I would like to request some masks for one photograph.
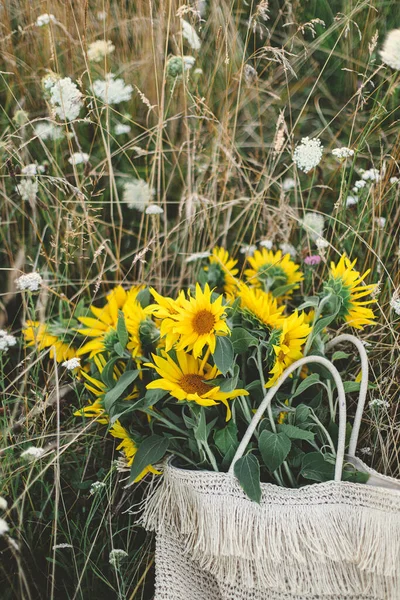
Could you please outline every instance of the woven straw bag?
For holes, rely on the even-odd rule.
[[[350,341],[358,348],[362,361],[362,377],[359,400],[347,457],[348,462],[358,461],[357,466],[370,473],[369,485],[340,481],[345,457],[346,405],[343,383],[337,370],[325,357],[309,356],[291,365],[264,398],[239,446],[228,473],[187,470],[175,467],[172,459],[167,462],[163,476],[145,501],[141,524],[147,529],[156,532],[156,600],[298,600],[305,598],[312,600],[400,600],[400,481],[376,473],[355,457],[355,453],[368,382],[368,362],[364,347],[354,336],[343,335],[330,342],[328,350],[341,341]],[[266,483],[261,483],[262,495],[260,504],[252,502],[243,491],[233,474],[234,464],[242,456],[255,429],[277,390],[291,373],[310,362],[322,365],[332,373],[338,392],[339,420],[338,444],[334,480],[293,489]]]

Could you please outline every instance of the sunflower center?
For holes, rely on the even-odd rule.
[[[211,332],[215,324],[215,318],[213,314],[208,310],[204,309],[197,312],[192,321],[192,325],[195,332],[199,335],[207,334]]]
[[[211,387],[203,381],[203,376],[196,374],[185,374],[180,381],[180,386],[186,393],[190,394],[194,394],[196,393],[201,396],[209,392]]]

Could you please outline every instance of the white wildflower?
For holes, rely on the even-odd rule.
[[[89,60],[93,62],[99,62],[114,51],[115,47],[110,40],[97,40],[89,44],[88,49],[87,55]]]
[[[395,185],[393,184],[397,184],[400,180],[398,177],[391,177],[389,181],[390,181],[390,184]]]
[[[54,23],[58,23],[54,15],[52,14],[44,13],[39,16],[34,24],[38,27],[42,27],[42,26],[50,24],[50,22]]]
[[[369,402],[369,407],[372,408],[386,408],[386,409],[390,408],[390,404],[388,401],[381,399],[374,399]]]
[[[132,98],[133,88],[131,84],[126,84],[122,78],[115,79],[115,75],[112,73],[108,73],[104,80],[95,80],[93,83],[93,92],[98,97],[106,104],[118,104],[121,102],[128,101]]]
[[[121,123],[117,123],[115,126],[114,131],[116,135],[121,135],[130,133],[131,129],[131,126],[127,124]]]
[[[39,174],[44,172],[44,167],[41,165],[37,165],[36,163],[32,163],[25,166],[21,169],[21,174],[22,174],[28,177],[33,177]]]
[[[197,33],[190,23],[181,18],[182,35],[187,41],[190,47],[194,50],[200,50],[201,46],[201,42],[199,37]]]
[[[61,127],[57,126],[50,122],[46,121],[42,121],[37,123],[34,128],[35,135],[39,137],[42,141],[51,140],[55,141],[64,138],[64,133]]]
[[[343,148],[337,148],[332,150],[332,155],[341,160],[351,157],[354,155],[354,150],[351,149],[346,147],[341,147]]]
[[[63,120],[71,121],[77,118],[83,105],[83,95],[74,82],[68,77],[56,80],[50,87],[50,92],[49,101],[56,115]]]
[[[359,200],[357,196],[349,195],[348,195],[346,199],[346,205],[347,207],[352,206],[358,203],[358,199]]]
[[[68,161],[71,165],[86,164],[89,160],[89,154],[81,152],[77,152],[72,154],[68,160]]]
[[[17,339],[12,335],[3,330],[0,330],[0,352],[6,352],[9,348],[17,344]]]
[[[0,518],[0,535],[3,535],[9,531],[9,527],[8,525],[4,519]]]
[[[245,254],[249,256],[252,256],[257,249],[257,246],[255,245],[251,245],[243,244],[240,248],[240,250],[239,250],[241,254]]]
[[[63,362],[62,365],[62,366],[68,370],[73,370],[79,367],[80,367],[80,363],[81,359],[77,357],[73,357],[75,358],[72,358]]]
[[[394,69],[400,70],[400,29],[394,29],[389,32],[386,38],[381,51],[380,50],[380,55],[383,62]]]
[[[312,240],[315,241],[320,237],[322,237],[324,229],[324,217],[318,213],[310,212],[306,213],[302,221],[302,224]]]
[[[154,215],[163,214],[163,208],[158,205],[154,204],[151,204],[146,208],[145,213],[148,215]]]
[[[0,510],[4,510],[3,511],[7,510],[8,503],[7,502],[4,498],[0,496]]]
[[[283,242],[285,243],[281,243],[279,247],[284,255],[288,254],[293,258],[295,258],[297,256],[297,252],[293,245],[289,243]]]
[[[38,193],[39,187],[38,181],[36,179],[26,178],[20,178],[20,184],[16,185],[15,189],[21,197],[23,201],[30,202],[32,205],[35,201]]]
[[[204,252],[199,252],[190,254],[185,260],[185,263],[189,263],[193,262],[207,258],[211,256],[211,254],[208,250]]]
[[[42,278],[40,274],[36,272],[31,273],[22,275],[16,281],[16,286],[19,291],[27,290],[32,291],[37,291],[40,287],[42,283]]]
[[[124,184],[123,197],[123,202],[126,203],[129,208],[133,208],[143,213],[152,201],[155,194],[155,190],[149,186],[147,182],[141,179],[134,179]]]
[[[398,295],[396,294],[394,294],[391,299],[390,302],[390,306],[393,311],[399,316],[400,316],[400,299]]]
[[[386,223],[386,218],[384,217],[377,217],[376,220],[376,222],[379,228],[383,229],[385,227]]]
[[[273,246],[273,244],[272,240],[268,239],[264,239],[259,242],[260,246],[261,246],[269,250],[271,250]]]
[[[97,19],[100,21],[105,21],[107,17],[107,12],[105,11],[101,11],[97,12]]]
[[[60,544],[53,545],[52,549],[54,550],[61,549],[69,548],[73,548],[74,547],[70,544],[66,543],[58,543]]]
[[[372,451],[370,446],[366,447],[360,448],[359,453],[365,455],[372,455]]]
[[[106,483],[101,481],[95,481],[91,486],[89,491],[90,495],[93,495],[100,491],[102,489],[106,487]]]
[[[25,459],[33,461],[41,458],[45,452],[46,451],[42,448],[33,446],[29,446],[26,450],[22,452],[20,456]]]
[[[317,138],[312,138],[307,137],[302,138],[301,142],[296,148],[293,155],[293,159],[298,168],[306,173],[317,166],[322,159],[323,151],[323,147],[320,140]]]
[[[322,237],[318,237],[315,241],[316,246],[319,250],[323,250],[329,247],[329,243],[326,239]]]
[[[358,193],[358,191],[364,188],[367,184],[365,180],[361,179],[362,180],[357,180],[354,185],[353,190],[354,193]]]
[[[374,168],[372,168],[365,171],[361,171],[362,173],[361,178],[362,176],[362,180],[367,181],[378,182],[381,180],[381,176],[380,171]]]
[[[109,557],[109,563],[117,569],[128,556],[127,552],[121,549],[114,549],[110,552]]]
[[[251,65],[247,63],[244,67],[243,74],[245,82],[247,86],[251,86],[252,85],[257,81],[258,77],[256,69]]]
[[[295,188],[296,184],[295,179],[294,179],[290,177],[287,177],[283,180],[282,185],[282,189],[285,191],[289,191]]]

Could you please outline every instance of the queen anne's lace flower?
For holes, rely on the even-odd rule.
[[[127,124],[123,123],[118,123],[115,125],[114,132],[117,135],[121,135],[130,133],[131,129],[131,126]]]
[[[41,27],[47,25],[51,22],[53,23],[57,23],[57,21],[54,15],[52,14],[44,13],[38,17],[35,23],[36,27]]]
[[[37,291],[40,287],[42,283],[42,278],[40,274],[36,272],[31,272],[33,273],[23,275],[16,279],[16,286],[19,291],[27,290],[32,291]]]
[[[348,195],[346,199],[346,205],[347,207],[352,206],[356,204],[357,204],[358,200],[357,196],[349,195]]]
[[[5,520],[2,518],[0,518],[0,535],[3,535],[9,531],[9,527]]]
[[[104,80],[95,80],[93,83],[93,93],[98,97],[106,104],[118,104],[121,102],[128,101],[132,98],[133,88],[131,84],[126,84],[122,78],[115,79],[115,75],[109,72]]]
[[[83,95],[74,82],[68,77],[67,77],[53,81],[55,80],[47,78],[44,84],[47,89],[49,89],[49,100],[55,114],[62,120],[71,121],[77,118],[83,105]]]
[[[164,213],[163,208],[155,204],[151,204],[145,209],[146,214],[151,215],[156,215]]]
[[[315,240],[316,247],[320,250],[323,250],[329,246],[329,242],[325,239],[322,237],[320,237]]]
[[[14,346],[17,342],[16,338],[10,334],[3,330],[0,330],[0,351],[6,352],[10,347]]]
[[[46,451],[42,448],[31,446],[21,453],[21,458],[23,458],[27,460],[36,460],[41,458],[45,452]]]
[[[75,357],[61,363],[63,364],[61,365],[68,370],[73,370],[79,367],[80,367],[80,363],[81,359],[77,357]]]
[[[8,503],[7,502],[4,498],[0,496],[0,510],[4,510],[3,511],[7,510]]]
[[[101,481],[97,481],[93,483],[92,484],[89,491],[90,495],[94,495],[95,494],[106,487],[106,483]]]
[[[44,172],[44,167],[41,165],[37,165],[36,163],[32,163],[25,166],[21,169],[21,174],[25,175],[28,177],[33,177],[39,174]]]
[[[80,152],[76,152],[78,153],[73,153],[68,160],[68,162],[72,165],[84,164],[88,162],[89,160],[89,155],[86,153]]]
[[[110,40],[96,40],[89,45],[87,54],[90,61],[95,62],[100,62],[106,56],[112,53],[115,49],[115,47]]]
[[[197,33],[190,23],[181,18],[182,35],[187,41],[190,47],[194,50],[200,50],[201,46],[201,42],[199,37]]]
[[[394,294],[390,301],[390,306],[393,311],[399,316],[400,316],[400,299],[397,294],[395,296]]]
[[[19,183],[15,188],[17,192],[21,197],[23,201],[26,201],[31,203],[35,202],[39,187],[37,179],[26,178],[22,178]]]
[[[298,168],[306,173],[317,166],[322,159],[323,149],[321,142],[318,138],[312,138],[306,137],[302,138],[301,142],[296,148],[293,155],[293,159]]]
[[[372,168],[365,171],[363,170],[361,171],[362,175],[361,174],[362,180],[366,181],[379,182],[381,179],[381,175],[379,171],[379,170]]]
[[[308,212],[310,213],[306,213],[302,221],[303,226],[309,235],[312,240],[315,241],[323,235],[324,227],[324,218],[322,215],[312,212]]]
[[[282,189],[285,191],[289,191],[295,188],[296,184],[295,180],[293,178],[289,177],[288,177],[284,179],[282,185]]]
[[[208,250],[204,252],[199,252],[190,254],[185,260],[186,263],[197,262],[195,261],[201,260],[207,258],[211,256],[211,254]]]
[[[281,243],[279,247],[284,255],[287,254],[288,254],[293,258],[297,256],[297,252],[295,248],[292,244],[285,242],[283,243]]]
[[[381,399],[374,399],[369,402],[369,407],[372,408],[386,408],[386,409],[390,408],[390,404],[388,401]]]
[[[266,239],[259,241],[260,246],[265,248],[269,250],[271,250],[273,245],[272,240]]]
[[[382,50],[380,51],[380,55],[383,62],[394,69],[400,70],[400,29],[396,29],[389,32],[385,40]]]
[[[337,148],[332,150],[332,155],[341,160],[351,157],[354,155],[354,150],[351,149],[346,147],[341,147],[343,148]]]
[[[109,557],[109,563],[116,568],[118,568],[124,560],[128,557],[128,553],[125,551],[121,549],[114,549],[110,552]]]
[[[40,139],[44,141],[48,140],[52,140],[54,141],[62,139],[64,137],[64,133],[61,127],[57,126],[50,122],[46,121],[43,121],[36,124],[34,128],[35,133]]]
[[[127,204],[128,208],[133,208],[141,212],[145,212],[146,208],[151,204],[155,191],[147,182],[141,179],[134,179],[124,184],[123,198],[123,202]]]

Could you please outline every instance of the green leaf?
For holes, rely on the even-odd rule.
[[[300,424],[306,422],[309,418],[311,411],[310,407],[304,404],[299,404],[296,408],[295,416],[295,420],[297,424]]]
[[[299,311],[309,307],[316,308],[318,307],[320,299],[318,296],[313,296],[311,297],[306,297],[305,302],[302,303],[298,308]]]
[[[144,407],[154,406],[156,404],[168,394],[168,391],[159,389],[150,389],[146,391],[144,398],[145,402],[144,403]]]
[[[220,451],[224,457],[233,447],[236,451],[238,444],[238,431],[235,423],[232,419],[225,428],[218,430],[214,433],[214,440],[217,447]]]
[[[118,315],[117,330],[118,340],[121,345],[124,350],[129,340],[129,335],[126,326],[125,319],[124,315],[122,311],[118,311]]]
[[[106,411],[110,413],[112,406],[122,395],[125,391],[133,382],[137,378],[139,374],[139,370],[135,370],[131,371],[125,371],[116,383],[114,387],[105,394],[104,399],[104,406]]]
[[[125,357],[125,351],[123,347],[120,342],[118,342],[114,344],[114,349],[115,353],[120,357],[123,358]]]
[[[291,442],[285,433],[274,433],[264,429],[261,434],[258,441],[259,449],[265,465],[272,474],[277,468],[281,466],[291,449]]]
[[[313,337],[317,336],[320,333],[334,321],[337,313],[336,312],[333,314],[331,314],[325,317],[318,319],[314,326],[313,331]]]
[[[114,357],[108,361],[104,367],[102,372],[101,375],[101,379],[103,382],[108,388],[111,388],[115,385],[114,372],[115,363],[121,359],[118,357]]]
[[[157,435],[152,435],[141,443],[135,455],[131,470],[129,482],[132,482],[139,476],[146,467],[160,461],[164,456],[169,446],[169,442],[168,438]]]
[[[296,439],[300,440],[313,441],[315,436],[312,432],[290,424],[282,424],[278,426],[279,431],[286,434],[287,437],[291,439]]]
[[[234,362],[234,351],[233,346],[231,341],[228,337],[224,336],[216,336],[216,347],[214,352],[213,357],[215,364],[224,376],[232,367]]]
[[[346,381],[344,382],[343,383],[344,389],[346,393],[357,392],[360,390],[360,384],[359,382],[351,381]]]
[[[294,398],[302,393],[307,389],[313,385],[314,385],[320,381],[320,377],[317,373],[313,373],[301,382],[297,387],[292,397]]]
[[[332,357],[332,362],[336,361],[337,360],[346,359],[350,357],[351,356],[347,353],[342,351],[335,351]]]
[[[245,329],[240,327],[236,327],[232,330],[231,339],[233,347],[235,353],[241,354],[246,352],[252,346],[257,346],[258,342],[256,338],[252,335]]]
[[[334,479],[335,468],[334,464],[328,462],[320,452],[312,452],[307,454],[303,457],[302,466],[300,473],[304,478],[320,482],[329,481]]]
[[[253,454],[249,454],[239,459],[234,466],[234,473],[238,480],[240,485],[249,498],[255,502],[260,503],[261,497],[260,474],[260,467],[257,459]]]
[[[201,407],[198,420],[196,426],[194,430],[194,434],[196,439],[201,442],[207,442],[207,426],[205,412],[204,407]]]
[[[276,297],[282,296],[284,295],[293,289],[294,289],[295,285],[296,284],[287,284],[289,285],[285,285],[274,288],[276,289],[271,290],[273,296]]]
[[[143,308],[147,307],[150,303],[152,299],[152,297],[149,288],[145,287],[147,288],[141,289],[137,295],[136,300],[141,306]]]

